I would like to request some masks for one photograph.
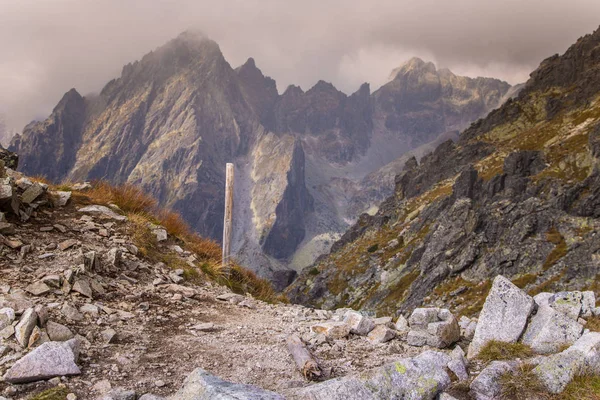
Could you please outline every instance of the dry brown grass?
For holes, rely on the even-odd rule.
[[[105,181],[99,181],[94,183],[92,189],[86,191],[85,195],[90,198],[93,202],[100,204],[116,204],[124,213],[130,213],[139,214],[143,213],[154,214],[157,206],[157,201],[151,196],[147,194],[139,187],[128,183],[120,185],[114,186]]]
[[[477,356],[478,359],[486,363],[499,360],[509,360],[519,358],[524,359],[533,356],[534,354],[533,350],[527,345],[520,343],[509,343],[492,340],[487,343],[482,349]]]
[[[574,378],[567,386],[562,393],[550,398],[552,400],[600,400],[600,376],[596,375],[583,375]]]
[[[141,256],[153,262],[162,262],[174,269],[183,269],[187,280],[197,283],[207,278],[227,286],[237,293],[249,293],[256,298],[267,302],[284,301],[288,300],[283,297],[277,295],[268,281],[257,276],[252,272],[234,262],[228,277],[221,268],[222,257],[220,245],[214,241],[203,237],[194,232],[178,213],[170,210],[160,209],[156,200],[137,186],[129,184],[114,186],[104,181],[92,183],[92,188],[83,192],[73,192],[72,197],[73,201],[80,204],[88,204],[92,203],[105,205],[114,204],[120,208],[128,217],[128,233],[137,247]],[[172,237],[187,250],[195,254],[198,261],[193,267],[176,254],[167,251],[158,244],[156,237],[148,224],[157,224],[163,226]],[[65,184],[64,189],[70,187]]]
[[[600,316],[594,316],[587,318],[587,322],[585,326],[585,328],[595,332],[600,332]]]
[[[538,377],[533,371],[535,366],[526,364],[519,367],[518,371],[511,371],[504,374],[500,377],[500,382],[502,389],[501,398],[506,400],[513,399],[534,400],[549,399],[549,395],[545,388]]]

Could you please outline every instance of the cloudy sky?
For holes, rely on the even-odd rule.
[[[280,92],[291,82],[307,89],[320,79],[328,80],[349,94],[365,81],[371,82],[373,90],[385,82],[391,70],[415,55],[468,76],[493,76],[515,83],[524,81],[541,60],[555,53],[561,53],[579,37],[596,29],[600,23],[600,1],[596,0],[0,0],[0,111],[10,128],[19,130],[33,118],[45,118],[63,94],[73,86],[83,94],[99,91],[107,81],[119,75],[123,65],[136,59],[187,29],[201,30],[219,43],[227,59],[235,68],[252,55],[264,73],[276,78]]]

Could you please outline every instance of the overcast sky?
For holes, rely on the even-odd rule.
[[[99,91],[107,81],[119,75],[123,65],[135,60],[187,29],[201,30],[218,42],[228,61],[234,68],[252,56],[264,73],[276,79],[281,93],[291,83],[298,84],[306,90],[320,79],[328,80],[347,93],[354,92],[363,81],[370,82],[373,90],[385,82],[391,70],[413,56],[419,56],[460,74],[497,77],[512,83],[524,81],[541,60],[557,52],[561,53],[579,37],[596,29],[600,23],[600,0],[159,0],[0,0],[0,111],[10,128],[19,130],[32,119],[46,117],[65,91],[73,87],[83,94]]]

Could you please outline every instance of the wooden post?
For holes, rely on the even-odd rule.
[[[225,199],[224,224],[223,237],[222,267],[226,276],[229,276],[231,267],[230,262],[230,254],[232,230],[233,204],[234,173],[234,165],[231,163],[226,163],[226,176]]]

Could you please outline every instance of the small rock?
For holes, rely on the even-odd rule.
[[[473,381],[470,386],[470,388],[476,399],[495,399],[500,397],[502,390],[500,379],[503,374],[516,370],[518,363],[514,362],[496,361],[492,361]]]
[[[582,309],[582,300],[583,296],[581,292],[576,291],[572,292],[561,292],[554,294],[549,300],[549,305],[555,310],[564,314],[572,320],[576,321],[580,314]]]
[[[51,288],[43,282],[42,281],[38,281],[28,285],[25,289],[25,290],[35,296],[39,296],[44,295],[50,292]]]
[[[158,242],[166,241],[168,239],[168,235],[166,230],[162,228],[157,228],[159,229],[155,229],[152,231],[155,235]]]
[[[342,322],[324,322],[319,324],[313,325],[311,328],[314,333],[326,335],[327,339],[331,339],[335,340],[345,338],[350,332],[350,327]]]
[[[45,189],[44,190],[43,186],[36,182],[26,189],[21,196],[21,199],[23,203],[29,204],[36,200],[40,195],[44,193]]]
[[[74,246],[78,243],[78,241],[74,239],[68,239],[58,244],[58,246],[59,250],[64,251]]]
[[[89,284],[86,280],[81,279],[77,280],[76,280],[72,287],[72,290],[79,293],[88,298],[92,298],[93,297],[92,290]]]
[[[84,304],[84,305],[80,307],[80,312],[84,313],[85,314],[89,314],[93,316],[93,317],[97,317],[99,314],[99,309],[96,305],[90,304]]]
[[[12,324],[15,319],[15,312],[12,308],[6,307],[0,309],[0,331]]]
[[[58,207],[62,207],[66,206],[66,205],[70,199],[72,194],[70,191],[57,191],[53,193],[55,193],[57,197],[56,198],[56,203],[55,203]]]
[[[192,326],[190,329],[200,331],[210,331],[214,329],[215,327],[214,323],[209,323],[203,323]]]
[[[101,332],[102,337],[105,343],[109,344],[114,343],[117,339],[117,334],[115,330],[111,328],[109,328]]]
[[[372,343],[375,344],[383,343],[393,339],[395,336],[395,331],[389,328],[385,325],[378,325],[367,335],[367,339]]]
[[[48,321],[46,327],[46,331],[51,341],[60,342],[67,341],[75,337],[71,330],[67,327],[61,324],[52,321]]]
[[[72,306],[67,303],[65,303],[62,308],[61,311],[64,316],[68,319],[72,320],[73,321],[82,321],[85,319],[83,315],[76,308]]]
[[[79,211],[84,213],[100,215],[102,217],[119,221],[126,221],[127,217],[116,213],[108,207],[99,205],[91,205],[79,209]]]
[[[15,336],[18,342],[21,346],[25,347],[29,344],[29,339],[34,328],[37,324],[37,314],[33,308],[28,308],[23,314],[20,319],[18,324],[15,327]]]
[[[350,333],[365,336],[375,328],[375,324],[372,318],[363,315],[354,311],[350,311],[346,313],[345,318],[343,322],[350,328]]]
[[[58,275],[54,274],[52,275],[46,275],[43,279],[42,277],[42,282],[48,286],[49,287],[57,289],[61,287],[61,277]]]

